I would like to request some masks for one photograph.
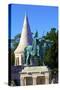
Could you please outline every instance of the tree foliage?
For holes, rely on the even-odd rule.
[[[15,60],[14,51],[17,47],[18,44],[20,40],[21,34],[17,34],[12,40],[10,37],[9,41],[9,45],[10,43],[9,48],[11,59],[11,65],[14,65]]]
[[[52,28],[50,32],[46,34],[48,35],[45,36],[45,39],[49,39],[49,40],[53,41],[53,43],[51,47],[52,48],[49,48],[46,52],[44,57],[44,61],[46,65],[53,69],[56,68],[58,68],[58,30],[57,33],[55,28]]]
[[[50,39],[48,40],[55,41],[57,37],[57,35],[56,28],[51,28],[50,32],[47,32],[46,36],[43,37],[46,39]]]
[[[11,49],[13,49],[13,51],[16,49],[20,40],[21,34],[17,34],[14,38],[15,39],[11,39]]]

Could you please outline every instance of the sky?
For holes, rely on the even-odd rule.
[[[54,28],[58,29],[58,7],[48,6],[44,6],[38,5],[40,6],[34,5],[30,5],[16,4],[12,4],[11,7],[11,38],[15,38],[13,37],[22,32],[23,23],[25,14],[26,13],[28,17],[30,27],[31,31],[31,32],[35,33],[37,30],[39,34],[39,37],[41,37],[51,30],[51,28],[56,27]]]

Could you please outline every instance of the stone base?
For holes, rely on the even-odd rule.
[[[49,71],[47,67],[45,66],[33,66],[29,67],[25,67],[22,71],[21,73],[20,71],[20,84],[24,86],[27,85],[32,85],[45,84],[49,84]]]

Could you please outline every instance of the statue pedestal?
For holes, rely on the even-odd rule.
[[[21,81],[20,83],[22,85],[25,86],[25,85],[38,85],[38,84],[49,84],[49,71],[48,68],[46,66],[28,66],[24,68],[20,73],[20,81]],[[23,82],[22,84],[21,82]],[[23,79],[22,79],[23,78]],[[22,81],[21,80],[22,80]]]

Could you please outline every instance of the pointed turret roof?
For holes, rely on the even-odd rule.
[[[16,53],[23,52],[25,47],[32,44],[32,33],[31,33],[29,24],[27,15],[25,14],[23,26],[21,36],[20,41],[14,53]]]

